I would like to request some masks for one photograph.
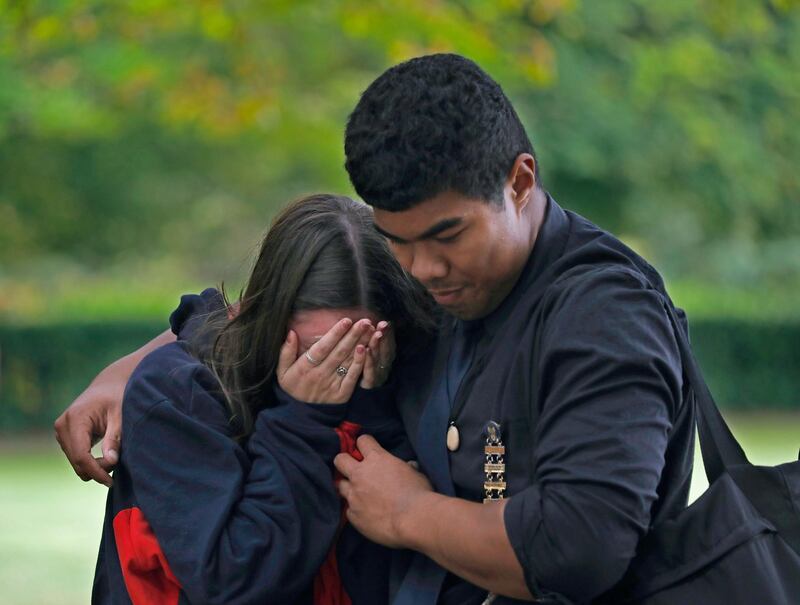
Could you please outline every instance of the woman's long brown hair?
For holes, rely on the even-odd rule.
[[[278,215],[264,238],[249,279],[240,297],[238,313],[231,319],[222,311],[208,321],[207,328],[218,332],[207,362],[217,375],[230,408],[238,437],[246,437],[252,431],[255,414],[273,401],[272,387],[280,349],[286,337],[290,318],[297,311],[319,309],[364,308],[394,323],[400,350],[405,345],[403,335],[432,332],[434,325],[432,301],[422,287],[404,272],[392,255],[384,238],[374,229],[371,208],[344,196],[320,194],[294,201]]]

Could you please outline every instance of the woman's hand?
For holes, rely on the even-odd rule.
[[[376,388],[382,386],[388,378],[396,354],[396,344],[393,331],[388,321],[380,321],[369,342],[367,354],[360,386],[366,389]]]
[[[281,349],[277,370],[277,377],[280,387],[294,399],[308,403],[345,403],[350,399],[362,373],[367,355],[367,347],[361,342],[374,328],[369,319],[362,319],[354,323],[347,317],[336,323],[320,340],[315,343],[303,354],[298,357],[299,338],[291,329]]]

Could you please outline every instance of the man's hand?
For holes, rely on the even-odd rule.
[[[407,548],[421,552],[455,574],[489,591],[519,599],[532,600],[519,563],[506,533],[503,517],[506,500],[488,504],[472,502],[435,493],[427,479],[408,464],[388,453],[370,435],[363,435],[356,442],[364,458],[361,463],[347,454],[339,454],[333,462],[344,478],[339,484],[339,492],[348,502],[347,519],[364,535],[374,541],[393,548]]]
[[[98,377],[67,409],[55,422],[54,426],[57,440],[77,475],[84,481],[92,479],[109,487],[113,484],[109,473],[115,466],[118,460],[120,444],[122,399],[126,381],[102,380]],[[102,457],[94,459],[90,448],[102,437]]]
[[[347,518],[360,532],[373,541],[395,548],[408,546],[404,534],[403,523],[409,512],[427,497],[435,495],[427,478],[405,462],[384,450],[372,436],[364,435],[357,439],[357,445],[364,459],[360,462],[348,454],[339,454],[334,461],[335,467],[344,477],[339,484],[339,493],[348,501]]]
[[[113,363],[103,370],[54,423],[55,435],[58,442],[76,473],[84,481],[93,480],[110,487],[113,480],[109,473],[116,465],[119,457],[121,434],[122,400],[129,377],[143,357],[155,348],[176,340],[175,334],[167,330],[136,351]],[[91,447],[102,438],[102,455],[99,459],[92,456]]]

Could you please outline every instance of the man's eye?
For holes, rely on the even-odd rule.
[[[460,236],[461,232],[458,232],[453,235],[445,237],[439,237],[435,238],[437,242],[442,243],[451,243],[453,242]]]

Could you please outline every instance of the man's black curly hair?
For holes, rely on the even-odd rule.
[[[442,192],[452,190],[472,198],[501,203],[503,184],[517,156],[524,152],[535,156],[533,147],[514,109],[498,84],[470,59],[454,54],[434,54],[413,59],[390,68],[367,88],[348,120],[345,135],[346,167],[355,190],[371,206],[390,211],[405,210]],[[537,184],[540,170],[535,165]]]

